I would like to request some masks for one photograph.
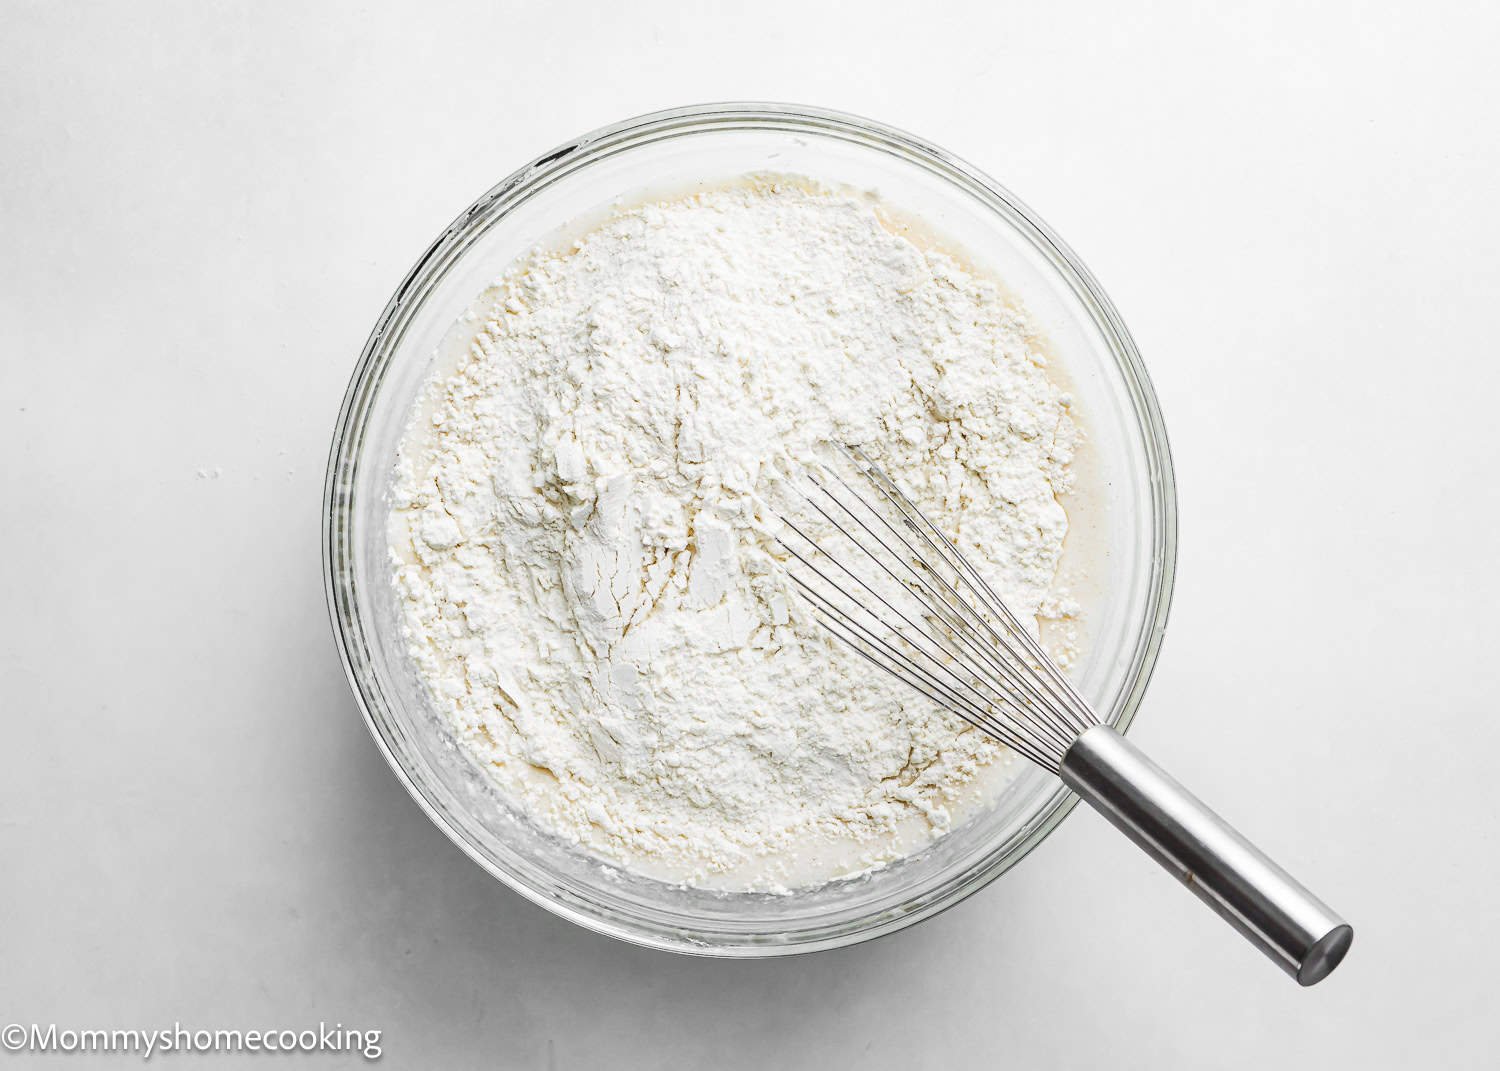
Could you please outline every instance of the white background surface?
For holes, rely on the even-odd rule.
[[[0,1020],[82,1026],[299,1027],[322,1020],[385,1030],[386,1064],[406,1067],[1367,1068],[1494,1066],[1497,858],[1497,348],[1500,224],[1494,6],[1110,4],[730,4],[720,13],[683,3],[275,6],[4,3],[0,14]],[[1095,271],[1133,329],[1161,396],[1178,464],[1182,544],[1173,622],[1135,737],[1354,921],[1358,936],[1347,964],[1321,987],[1300,992],[1092,815],[1080,812],[1018,869],[944,916],[875,944],[791,961],[725,964],[643,951],[576,929],[511,894],[463,857],[407,798],[371,743],[342,676],[325,616],[319,569],[319,494],[333,418],[365,334],[407,267],[460,208],[529,158],[587,129],[660,106],[734,97],[793,100],[864,113],[925,135],[998,177],[1058,229]]]

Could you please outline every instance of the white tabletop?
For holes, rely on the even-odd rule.
[[[1495,8],[1428,3],[1406,11],[1180,3],[1128,14],[1114,4],[849,5],[842,14],[771,0],[711,14],[681,3],[558,4],[138,5],[6,4],[0,41],[0,718],[0,1022],[70,1027],[377,1028],[390,1066],[1017,1068],[1465,1067],[1494,1059],[1492,976],[1500,947],[1497,681],[1496,298],[1500,280]],[[1350,918],[1359,934],[1345,967],[1311,991],[1293,986],[1092,814],[1078,812],[1021,867],[939,919],[866,946],[776,963],[705,962],[640,950],[588,933],[526,903],[472,865],[408,799],[369,739],[335,655],[319,579],[319,513],[325,451],[346,380],[375,315],[426,243],[471,199],[530,157],[595,126],[671,104],[737,97],[803,101],[865,114],[921,133],[991,172],[1055,226],[1093,268],[1133,329],[1162,399],[1179,469],[1181,552],[1172,624],[1135,738]],[[224,1055],[207,1067],[268,1061]]]

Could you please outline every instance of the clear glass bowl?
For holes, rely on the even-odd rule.
[[[680,952],[737,957],[784,955],[845,945],[895,931],[950,907],[1019,861],[1063,819],[1077,799],[1050,775],[1027,766],[989,807],[918,853],[875,872],[788,895],[730,894],[676,887],[611,867],[549,836],[517,814],[482,772],[457,749],[406,659],[390,575],[385,526],[393,459],[419,391],[448,332],[478,294],[518,256],[562,227],[602,215],[612,203],[709,184],[757,171],[785,172],[873,191],[964,251],[1024,302],[1060,357],[1093,444],[1100,492],[1087,519],[1109,550],[1099,563],[1101,596],[1091,604],[1088,653],[1075,675],[1101,715],[1123,731],[1142,697],[1162,637],[1173,578],[1176,521],[1169,449],[1154,394],[1129,333],[1090,273],[1055,235],[1006,190],[969,165],[911,135],[856,117],[796,106],[724,103],[660,112],[598,130],[537,158],[486,193],[439,235],[401,284],[374,326],[342,404],[328,465],[324,529],[325,575],[330,612],[348,676],[374,737],[399,778],[435,823],[481,866],[522,895],[575,923],[636,943]]]

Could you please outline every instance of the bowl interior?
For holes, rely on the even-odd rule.
[[[468,339],[457,319],[517,255],[606,214],[610,206],[714,184],[754,172],[786,172],[875,192],[1008,286],[1046,335],[1075,396],[1090,442],[1087,458],[1096,492],[1086,517],[1075,513],[1073,538],[1097,545],[1088,594],[1088,646],[1074,676],[1103,718],[1126,725],[1145,685],[1164,622],[1171,581],[1174,519],[1168,455],[1153,397],[1130,340],[1104,297],[1069,252],[1010,196],[969,168],[906,135],[851,118],[799,108],[700,107],[652,116],[592,134],[533,163],[492,190],[449,227],[413,270],[377,324],[345,402],[330,464],[326,548],[331,608],[351,680],[378,741],[408,788],[440,826],[485,868],[528,897],[580,923],[642,944],[722,955],[764,955],[829,947],[899,928],[951,904],[1023,856],[1071,807],[1072,797],[1050,775],[1026,766],[989,807],[922,851],[873,873],[786,896],[714,892],[674,887],[600,863],[537,829],[517,813],[451,740],[406,657],[390,574],[385,525],[394,458],[418,392],[442,355]]]

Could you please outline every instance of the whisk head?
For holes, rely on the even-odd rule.
[[[798,564],[790,573],[829,633],[875,666],[1053,774],[1077,737],[1100,721],[1043,647],[954,544],[863,451],[850,446],[840,452],[846,463],[803,474],[799,519],[782,514],[787,533],[779,542]]]

